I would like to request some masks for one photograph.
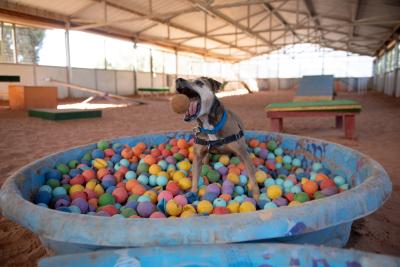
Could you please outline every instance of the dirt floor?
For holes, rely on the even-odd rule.
[[[353,148],[370,156],[382,164],[393,180],[393,193],[383,207],[376,212],[354,223],[348,247],[366,251],[400,256],[400,100],[377,93],[370,93],[363,95],[341,92],[337,98],[355,99],[363,105],[363,112],[356,118],[357,139],[352,141],[344,139],[342,131],[334,129],[334,118],[326,118],[286,119],[284,123],[284,131],[288,133],[314,137],[336,142]],[[180,115],[173,114],[166,99],[152,100],[146,105],[104,110],[102,119],[87,119],[57,122],[27,117],[26,112],[0,110],[0,184],[17,169],[34,160],[54,152],[63,150],[79,145],[96,142],[101,139],[111,139],[116,137],[183,129],[191,130],[193,125],[184,123]],[[51,253],[41,246],[40,241],[35,235],[0,216],[0,266],[25,266],[34,265],[37,259]],[[275,92],[265,92],[248,95],[227,97],[222,100],[224,104],[240,116],[248,130],[269,130],[269,125],[263,109],[266,104],[279,101],[292,101],[293,91],[280,91],[279,95]]]

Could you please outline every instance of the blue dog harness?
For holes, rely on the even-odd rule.
[[[240,130],[237,134],[231,135],[226,137],[222,139],[214,140],[205,140],[197,137],[198,132],[199,133],[210,134],[215,134],[222,130],[222,129],[226,123],[227,119],[227,113],[228,112],[224,111],[222,118],[212,130],[206,129],[202,127],[196,127],[194,130],[195,134],[194,141],[196,144],[208,146],[209,149],[215,147],[221,146],[239,140],[244,134],[242,130],[239,125]]]

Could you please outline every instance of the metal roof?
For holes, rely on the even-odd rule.
[[[67,0],[1,0],[0,5],[0,20],[46,27],[65,27],[69,25],[70,29],[92,31],[143,42],[151,43],[175,49],[233,61],[237,61],[258,55],[270,52],[288,44],[307,42],[320,44],[322,46],[358,53],[364,55],[376,55],[389,39],[397,36],[400,25],[400,0],[394,0]]]

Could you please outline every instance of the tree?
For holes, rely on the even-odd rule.
[[[39,52],[42,46],[45,35],[45,30],[36,28],[16,27],[17,50],[17,54],[18,62],[23,63],[32,63],[37,64],[39,61]]]
[[[15,62],[14,61],[14,49],[13,42],[12,25],[1,22],[0,25],[0,62],[9,63]]]

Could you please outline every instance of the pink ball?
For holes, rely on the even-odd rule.
[[[128,198],[128,194],[125,188],[119,187],[112,192],[112,194],[115,198],[118,203],[122,203],[126,201]]]
[[[167,201],[167,202],[173,198],[173,194],[169,191],[162,191],[158,194],[157,199],[159,203],[163,198]]]
[[[93,198],[97,198],[97,196],[95,192],[93,190],[86,188],[85,190],[84,188],[84,192],[87,194],[87,198],[88,200]]]
[[[148,201],[143,201],[145,202],[139,202],[138,207],[137,205],[137,210],[138,214],[142,217],[147,218],[153,213],[155,209],[155,205],[152,202]]]
[[[150,218],[166,218],[166,216],[161,212],[155,211],[157,212],[153,212],[150,216]]]
[[[183,206],[187,204],[188,204],[187,198],[183,195],[178,195],[174,197],[174,200],[179,204],[182,206]]]

